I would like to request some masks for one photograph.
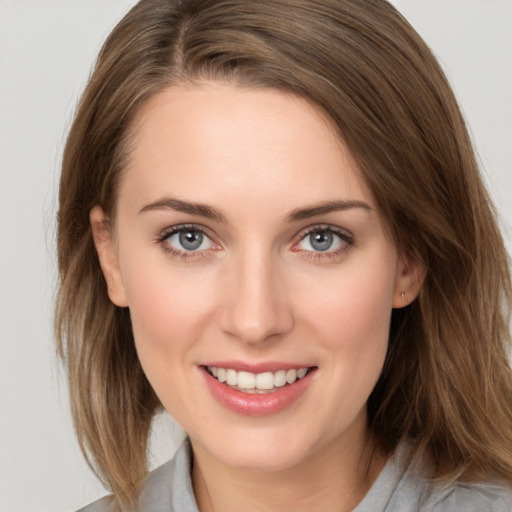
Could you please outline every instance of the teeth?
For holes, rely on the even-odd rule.
[[[250,372],[242,371],[238,372],[232,369],[219,368],[208,366],[208,371],[221,382],[225,382],[229,385],[237,388],[242,391],[255,392],[259,390],[272,390],[275,388],[283,387],[287,384],[293,384],[296,380],[301,379],[307,374],[309,368],[304,368],[285,370],[280,370],[276,372],[267,372],[256,374]]]
[[[226,372],[226,380],[227,384],[234,386],[238,385],[237,384],[237,373],[235,370],[229,369]]]
[[[256,375],[252,373],[242,371],[238,373],[237,380],[237,384],[239,388],[244,389],[256,389]]]
[[[276,387],[280,387],[284,386],[287,382],[286,381],[286,370],[280,370],[274,374],[274,384]]]
[[[297,370],[291,369],[292,370],[288,370],[286,374],[286,381],[290,384],[294,382],[297,378]]]
[[[273,389],[274,385],[274,376],[272,372],[264,372],[266,373],[257,374],[256,377],[255,387],[258,389],[264,390],[268,390]]]

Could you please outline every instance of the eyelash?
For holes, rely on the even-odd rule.
[[[299,234],[299,240],[295,242],[291,249],[294,252],[301,253],[301,256],[311,261],[317,261],[336,260],[349,251],[353,246],[355,241],[352,235],[347,231],[328,225],[322,225],[311,226]],[[172,257],[184,261],[188,261],[200,259],[210,256],[212,251],[219,251],[221,247],[216,244],[203,226],[192,224],[184,224],[171,227],[156,238],[156,242],[161,245],[164,251]],[[194,231],[199,233],[206,237],[216,248],[212,248],[194,251],[178,250],[169,245],[167,241],[170,237],[176,234],[185,232],[188,231]],[[340,239],[341,245],[338,249],[322,251],[302,250],[297,246],[312,234],[321,232],[333,234]]]
[[[320,225],[315,225],[308,228],[299,235],[299,240],[292,246],[292,251],[302,253],[302,257],[303,257],[311,261],[331,261],[340,259],[345,254],[349,252],[355,243],[354,237],[348,231],[329,225],[322,224]],[[330,233],[336,236],[340,239],[341,245],[338,249],[322,251],[304,251],[295,248],[309,236],[315,233],[323,233],[321,232]]]
[[[206,229],[200,225],[190,224],[184,224],[175,226],[163,232],[156,240],[163,248],[164,252],[172,257],[184,261],[188,261],[202,259],[211,255],[211,251],[216,251],[221,248],[213,241],[211,236],[209,236]],[[172,236],[176,234],[187,232],[188,231],[193,231],[201,234],[211,241],[216,247],[216,248],[207,249],[195,251],[178,250],[169,245],[166,241]]]

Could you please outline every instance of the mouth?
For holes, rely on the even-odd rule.
[[[238,371],[231,368],[226,368],[211,366],[205,366],[204,368],[209,375],[218,381],[234,390],[250,394],[267,394],[275,392],[289,386],[302,379],[307,375],[314,370],[314,367],[301,367],[293,369],[281,369],[274,372],[270,372],[254,373],[246,371]]]
[[[217,364],[213,362],[200,366],[205,379],[205,383],[212,396],[222,406],[237,414],[252,417],[258,417],[276,414],[288,409],[300,399],[312,385],[314,378],[313,374],[317,373],[318,367],[314,366],[309,367],[284,363],[271,362],[267,364],[249,365],[239,362],[231,363],[226,361],[222,364],[219,360]]]

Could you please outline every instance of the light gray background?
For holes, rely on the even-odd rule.
[[[54,223],[57,185],[62,146],[75,104],[100,45],[117,20],[134,4],[134,0],[0,0],[0,512],[47,512],[72,511],[105,493],[83,462],[73,433],[68,409],[66,384],[53,354],[52,321],[55,275]],[[509,227],[512,218],[512,0],[395,0],[395,4],[413,24],[436,52],[450,77],[470,125],[491,191],[502,214],[509,248],[511,240]],[[159,420],[152,447],[153,466],[171,455],[182,434],[163,415]]]

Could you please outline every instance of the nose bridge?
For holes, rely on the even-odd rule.
[[[290,329],[293,323],[291,304],[287,299],[282,274],[271,251],[253,244],[237,256],[230,269],[233,273],[231,281],[232,287],[223,315],[223,330],[248,344],[256,344],[285,333]]]

